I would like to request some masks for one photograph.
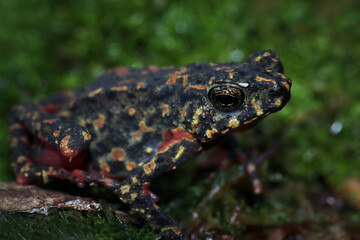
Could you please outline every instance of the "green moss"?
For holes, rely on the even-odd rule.
[[[0,215],[0,238],[3,239],[83,239],[134,239],[148,239],[146,240],[157,239],[156,235],[146,228],[138,228],[120,220],[116,217],[110,214],[104,216],[103,214],[95,213],[84,213],[73,211],[59,211],[53,213],[48,216],[40,215],[32,216],[28,214],[15,213]]]

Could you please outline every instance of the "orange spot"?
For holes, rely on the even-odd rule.
[[[124,160],[125,152],[123,149],[118,147],[119,148],[113,148],[111,152],[111,156],[112,158],[117,160],[121,162]]]
[[[127,90],[127,86],[118,86],[116,87],[112,87],[111,90],[118,91],[126,91]]]
[[[272,55],[268,52],[266,52],[262,55],[265,57]]]
[[[154,159],[148,163],[144,164],[143,168],[145,173],[148,174],[149,174],[156,168],[156,164]]]
[[[148,73],[148,71],[146,70],[142,70],[141,73],[141,75],[147,75]]]
[[[237,119],[233,119],[229,121],[229,127],[232,128],[237,128],[240,124],[240,123]]]
[[[165,152],[168,147],[173,144],[181,141],[182,140],[195,141],[195,139],[192,135],[187,132],[182,128],[175,128],[177,129],[170,130],[170,129],[165,131],[163,136],[163,140],[157,150],[158,153]]]
[[[53,134],[54,137],[58,137],[59,135],[59,131],[54,131]]]
[[[35,112],[32,117],[32,120],[36,120],[39,116],[39,113],[37,112]]]
[[[41,127],[41,125],[38,121],[36,124],[36,129],[38,129],[38,131]]]
[[[125,75],[128,71],[128,68],[124,67],[117,67],[113,70],[115,71],[117,75],[121,76]]]
[[[169,111],[169,106],[170,105],[164,104],[162,106],[162,117],[164,117]]]
[[[72,108],[76,100],[76,98],[71,98],[73,99],[70,99],[68,104],[69,108]]]
[[[137,87],[135,88],[140,89],[145,87],[145,83],[141,82],[139,82],[138,84],[137,82]]]
[[[135,114],[136,110],[134,108],[130,108],[128,111],[129,115],[131,116]]]
[[[60,150],[62,154],[66,157],[70,158],[74,157],[79,154],[78,153],[76,150],[73,150],[68,147],[68,144],[70,140],[70,135],[68,135],[62,139],[60,145]]]
[[[255,109],[257,113],[257,116],[259,116],[263,114],[263,110],[261,109],[260,104],[261,104],[260,101],[255,101],[253,98],[251,102]]]
[[[160,70],[162,68],[160,68],[156,66],[152,66],[154,65],[148,67],[148,69],[152,72],[156,72]]]
[[[206,86],[200,85],[188,85],[190,86],[186,87],[185,91],[187,91],[191,89],[202,90],[206,88]]]
[[[104,161],[102,160],[101,159],[99,164],[101,169],[103,173],[108,173],[110,172],[110,168],[109,165]]]
[[[217,67],[216,70],[217,71],[221,70],[230,69],[230,67],[226,66],[220,66],[222,67]]]
[[[138,140],[141,136],[144,133],[153,131],[154,130],[150,127],[148,127],[144,121],[141,121],[139,125],[140,129],[138,131],[133,134],[133,138],[136,140]]]
[[[105,116],[103,114],[99,114],[99,115],[98,119],[94,120],[93,125],[94,125],[94,129],[97,130],[103,127],[105,120]]]
[[[170,76],[167,82],[165,83],[168,85],[174,84],[176,81],[176,80],[180,78],[182,73],[183,73],[187,70],[186,67],[183,67],[179,70],[181,71],[177,71],[170,75]]]
[[[276,81],[272,79],[268,79],[261,77],[257,76],[256,79],[256,81],[263,82],[263,81],[266,82],[271,82],[276,85]]]
[[[88,93],[88,97],[93,97],[98,94],[103,90],[102,88],[98,88],[98,89],[92,91]]]
[[[133,162],[129,161],[130,162],[126,162],[126,167],[127,171],[132,171],[136,166],[137,165]]]
[[[187,113],[187,107],[185,106],[182,111],[181,116],[182,120],[183,118],[184,120]]]
[[[82,136],[83,136],[85,141],[91,140],[91,135],[88,133],[90,132],[84,131],[82,132]]]
[[[183,85],[186,85],[187,84],[189,75],[184,75],[183,78]]]
[[[282,82],[282,83],[286,88],[289,92],[290,89],[290,85],[286,82]]]
[[[54,122],[60,120],[56,118],[57,119],[48,119],[43,121],[43,123],[49,123],[50,124]]]

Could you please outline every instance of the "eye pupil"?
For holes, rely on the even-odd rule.
[[[242,104],[244,99],[243,93],[238,87],[223,85],[225,86],[216,86],[210,89],[208,94],[209,98],[210,101],[213,106],[220,111],[226,112],[230,112],[238,110]]]
[[[217,96],[216,97],[216,101],[225,106],[230,106],[236,103],[237,99],[231,96],[225,95],[219,95]]]

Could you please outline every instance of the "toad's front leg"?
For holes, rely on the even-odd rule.
[[[155,156],[147,162],[139,165],[139,167],[121,184],[123,184],[118,191],[119,198],[148,223],[150,227],[156,231],[161,233],[164,239],[182,239],[181,231],[170,217],[163,213],[153,200],[150,193],[147,189],[151,180],[162,173],[174,169],[185,161],[197,155],[201,150],[201,146],[190,134],[186,133],[181,130],[184,137],[178,138],[175,131],[173,131],[172,139],[160,146]]]

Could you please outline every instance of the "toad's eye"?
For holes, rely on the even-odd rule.
[[[242,104],[244,100],[244,95],[242,91],[242,90],[237,87],[233,86],[224,85],[222,86],[216,86],[210,89],[208,93],[208,97],[212,105],[218,110],[224,112],[230,112],[238,110]]]

